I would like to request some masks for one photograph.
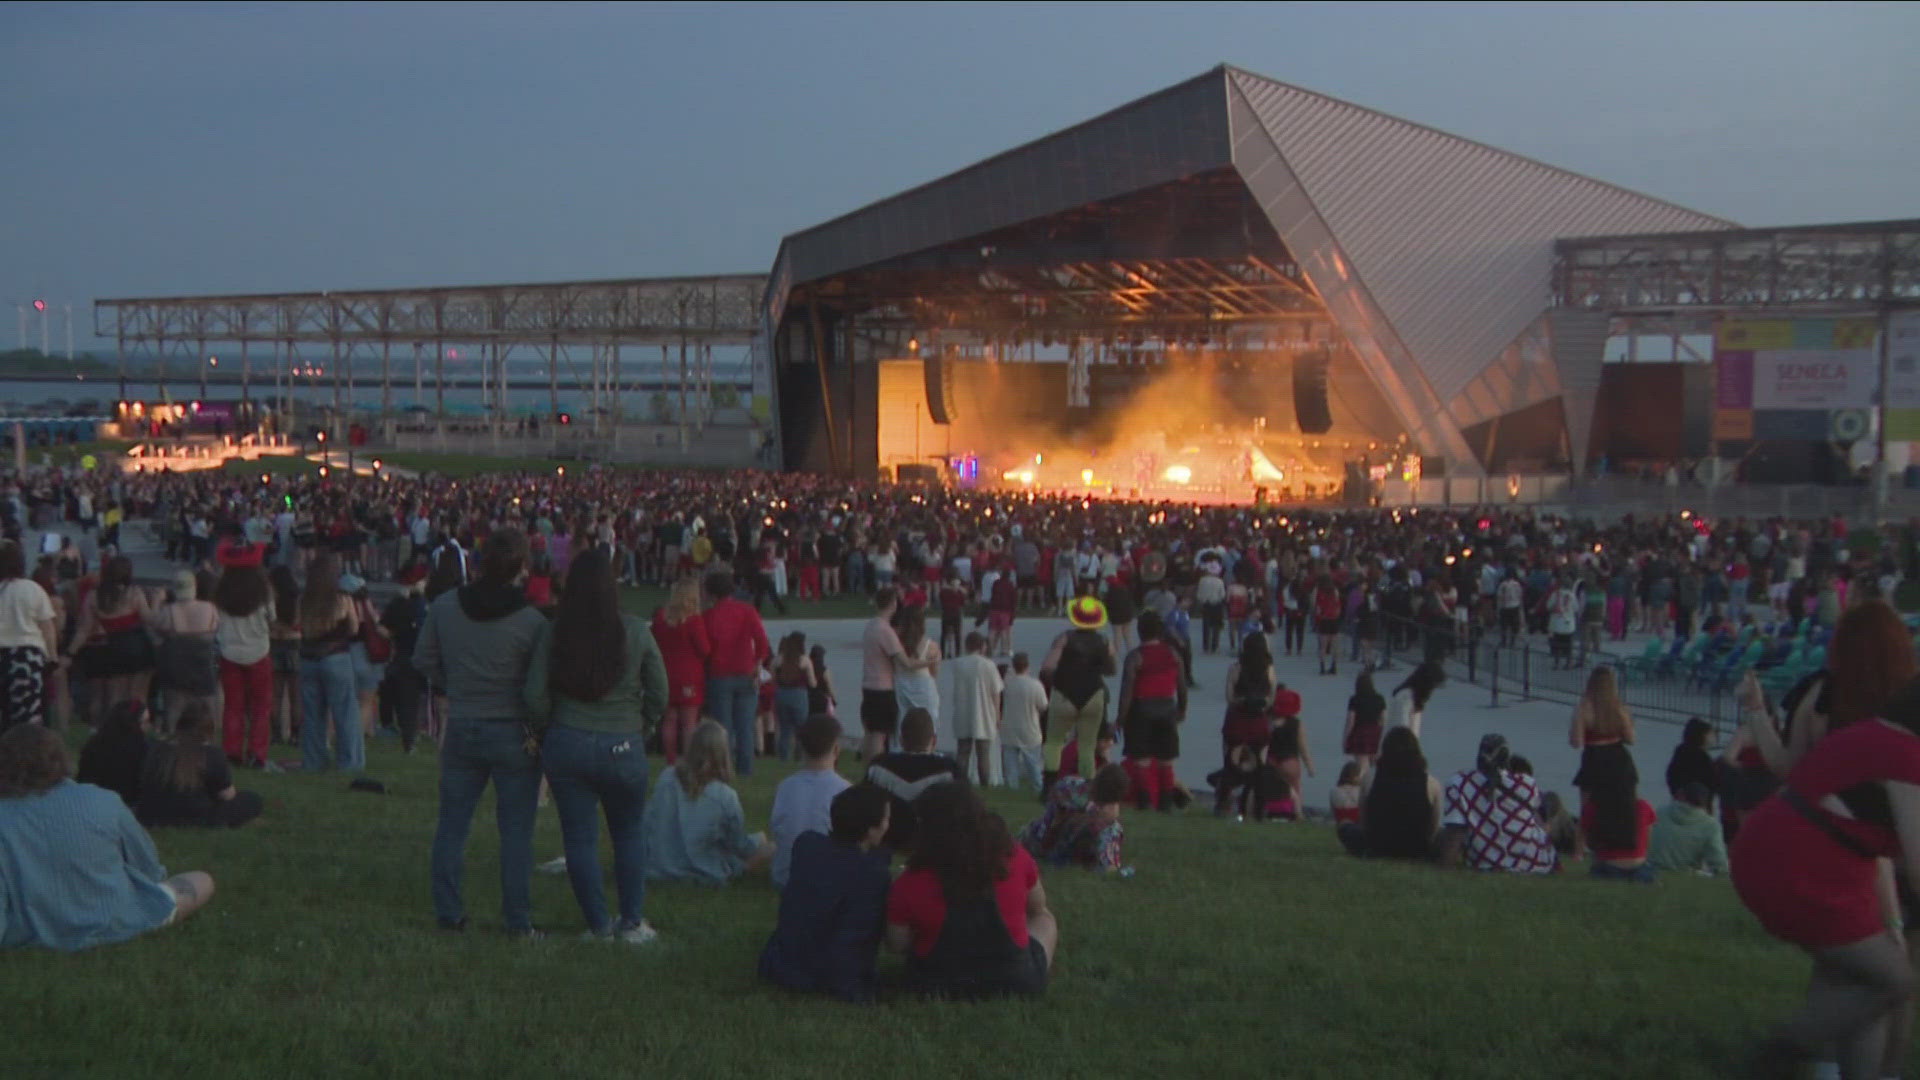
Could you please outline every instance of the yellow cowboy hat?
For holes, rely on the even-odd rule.
[[[1098,598],[1091,596],[1084,596],[1073,599],[1068,605],[1067,614],[1070,621],[1076,628],[1098,630],[1107,625],[1108,617],[1106,607]]]

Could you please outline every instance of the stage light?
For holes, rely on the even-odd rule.
[[[1092,484],[1094,475],[1092,469],[1083,469],[1081,472],[1081,479],[1084,484]]]
[[[916,337],[908,339],[907,348],[911,353],[918,354],[921,345]]]
[[[1177,464],[1168,467],[1163,474],[1165,480],[1182,485],[1191,483],[1192,477],[1192,469],[1185,465]]]

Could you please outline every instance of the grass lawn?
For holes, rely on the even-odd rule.
[[[258,476],[262,474],[277,476],[303,476],[315,474],[320,466],[301,455],[264,455],[252,460],[235,458],[226,460],[220,467],[227,473],[248,476]]]
[[[171,870],[208,869],[219,881],[213,904],[185,925],[124,945],[72,956],[36,951],[8,955],[0,990],[7,1077],[244,1075],[281,1078],[363,1076],[860,1076],[1697,1077],[1732,1075],[1751,1035],[1795,1004],[1807,967],[1794,951],[1765,938],[1722,882],[1674,875],[1650,889],[1571,876],[1542,880],[1449,873],[1344,858],[1326,826],[1231,824],[1203,815],[1127,815],[1132,880],[1050,871],[1045,880],[1064,940],[1046,999],[964,1005],[899,999],[869,1011],[781,994],[755,982],[754,963],[777,903],[764,879],[718,890],[668,885],[650,890],[646,908],[663,939],[647,949],[575,941],[583,925],[564,878],[535,875],[536,920],[554,935],[540,944],[517,943],[500,936],[493,816],[483,807],[467,860],[471,931],[459,936],[432,928],[426,860],[435,818],[433,759],[403,757],[384,739],[373,748],[371,773],[391,785],[386,797],[348,792],[341,776],[247,776],[269,799],[266,817],[241,832],[162,831],[157,841]],[[779,769],[768,766],[741,787],[751,824],[763,826]],[[996,805],[1016,828],[1031,814],[1030,798],[995,794]],[[561,850],[552,809],[541,811],[538,857]]]

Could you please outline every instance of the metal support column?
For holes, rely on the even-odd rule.
[[[688,353],[686,340],[682,338],[679,345],[679,368],[678,373],[679,395],[678,426],[679,442],[680,448],[684,451],[688,444],[687,422],[688,418]]]
[[[831,398],[830,378],[824,348],[824,340],[817,302],[810,299],[808,305],[811,350],[819,378],[821,397],[821,406],[825,422],[829,457],[829,473],[839,473],[839,454],[837,430]]]

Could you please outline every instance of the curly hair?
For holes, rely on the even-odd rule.
[[[0,737],[0,799],[38,795],[54,787],[71,775],[71,766],[65,743],[58,734],[40,724],[20,724]]]
[[[914,851],[908,868],[931,871],[938,877],[950,901],[990,894],[997,882],[1007,877],[1014,843],[1002,817],[989,811],[974,787],[958,781],[935,785],[913,801],[916,823]]]

